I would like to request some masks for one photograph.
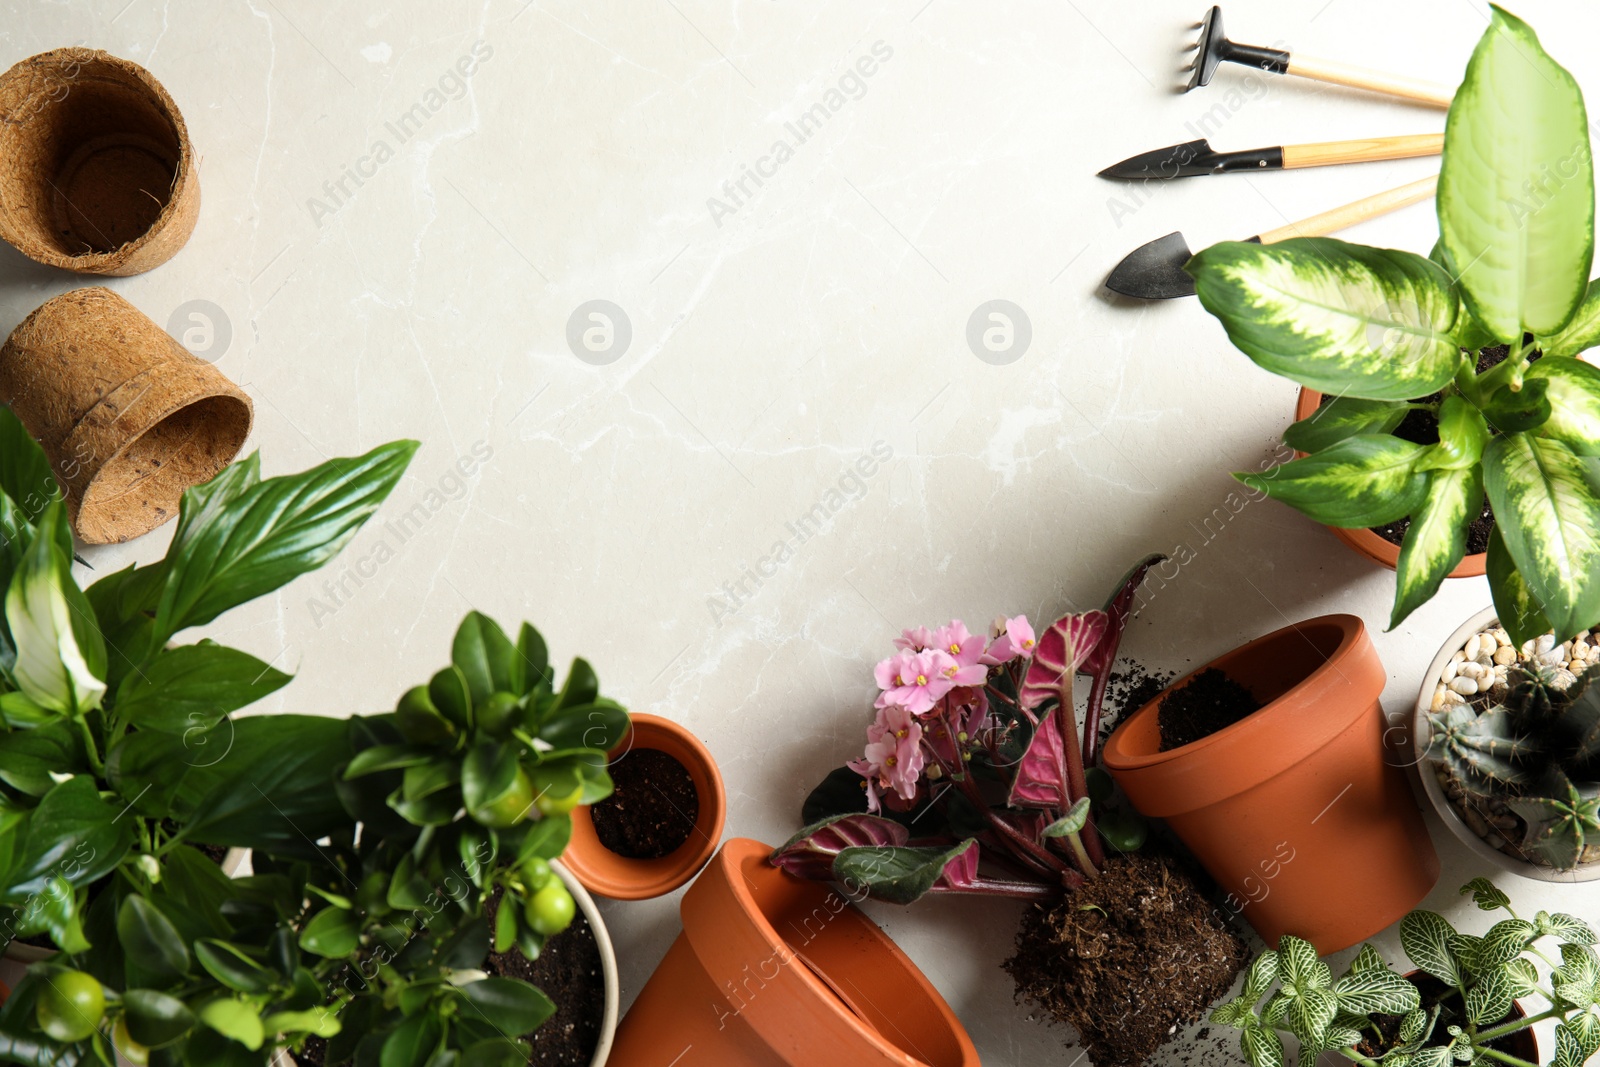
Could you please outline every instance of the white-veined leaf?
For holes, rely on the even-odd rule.
[[[1334,986],[1341,1010],[1360,1015],[1379,1014],[1403,1014],[1417,1008],[1420,1003],[1420,996],[1415,986],[1399,975],[1385,968],[1368,970],[1349,974]]]
[[[1403,949],[1412,962],[1419,968],[1450,985],[1459,985],[1462,977],[1452,950],[1451,939],[1454,932],[1447,921],[1436,913],[1418,910],[1405,915],[1400,924],[1400,936]]]

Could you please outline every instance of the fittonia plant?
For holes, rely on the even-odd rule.
[[[1429,599],[1464,555],[1466,530],[1488,497],[1497,526],[1488,548],[1487,572],[1502,623],[1519,643],[1553,628],[1563,640],[1600,619],[1600,370],[1573,357],[1600,342],[1600,279],[1587,284],[1593,254],[1594,184],[1585,102],[1573,77],[1545,53],[1530,27],[1496,6],[1449,112],[1438,196],[1440,239],[1431,257],[1325,239],[1295,239],[1272,245],[1230,242],[1207,248],[1188,265],[1204,308],[1221,320],[1234,344],[1260,366],[1334,398],[1322,411],[1289,427],[1284,440],[1307,456],[1264,473],[1235,477],[1331,527],[1371,527],[1411,518],[1400,554],[1391,627]],[[1439,443],[1420,445],[1390,434],[1417,407],[1437,414]],[[1497,345],[1510,346],[1504,361],[1478,373],[1479,352]]]
[[[1552,1067],[1579,1067],[1600,1049],[1600,1015],[1596,1015],[1600,965],[1594,956],[1595,931],[1573,915],[1540,911],[1531,921],[1515,914],[1506,895],[1486,879],[1478,878],[1463,887],[1483,910],[1509,913],[1480,937],[1458,933],[1444,917],[1430,911],[1413,911],[1400,922],[1401,947],[1436,989],[1425,996],[1416,983],[1394,971],[1371,945],[1365,945],[1338,980],[1309,943],[1291,935],[1253,961],[1240,996],[1216,1009],[1211,1020],[1240,1029],[1242,1050],[1252,1067],[1282,1067],[1285,1061],[1284,1033],[1296,1037],[1300,1067],[1312,1067],[1321,1052],[1334,1052],[1365,1067],[1451,1067],[1455,1064],[1533,1066],[1498,1047],[1498,1043],[1547,1019],[1557,1019]],[[1537,995],[1550,1005],[1545,1011],[1515,1016],[1515,1001]],[[1548,983],[1541,980],[1536,960],[1551,968]]]

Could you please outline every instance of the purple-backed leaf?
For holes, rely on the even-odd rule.
[[[1033,710],[1048,699],[1059,696],[1063,687],[1070,688],[1073,677],[1081,666],[1091,657],[1110,627],[1110,617],[1104,610],[1068,615],[1056,621],[1038,637],[1035,651],[1019,694],[1020,702],[1025,709]]]
[[[872,897],[898,904],[909,904],[931,891],[948,875],[957,881],[944,887],[947,892],[960,892],[976,879],[978,841],[969,838],[950,847],[924,846],[853,846],[841,850],[833,860],[833,878],[844,884],[853,897],[863,889]]]
[[[1152,554],[1139,561],[1124,577],[1108,599],[1102,611],[1108,616],[1110,625],[1106,639],[1099,642],[1086,659],[1084,665],[1088,673],[1097,674],[1102,670],[1109,671],[1112,662],[1115,658],[1121,635],[1132,613],[1136,594],[1150,569],[1167,559],[1163,554]]]
[[[814,880],[826,881],[834,878],[834,861],[838,854],[850,847],[902,846],[910,839],[905,827],[892,820],[867,814],[846,814],[825,819],[803,829],[773,853],[770,862],[796,876]]]
[[[978,880],[978,868],[980,856],[980,845],[976,839],[967,839],[965,849],[949,860],[931,888],[930,892],[972,892]]]
[[[1018,763],[1008,798],[1008,805],[1015,807],[1058,809],[1068,805],[1065,794],[1066,770],[1066,754],[1057,714],[1049,714],[1041,720],[1026,751]]]

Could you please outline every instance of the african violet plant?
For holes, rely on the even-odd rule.
[[[243,652],[208,641],[174,645],[171,639],[324,564],[354,535],[396,485],[417,445],[401,441],[295,475],[262,480],[255,455],[186,493],[165,558],[110,574],[83,591],[71,573],[72,547],[63,501],[43,453],[10,411],[0,406],[0,800],[0,945],[19,937],[44,938],[58,953],[33,967],[0,1012],[0,1062],[46,1065],[111,1064],[113,1040],[129,1062],[170,1065],[265,1064],[273,1045],[331,1033],[338,1023],[321,1012],[328,970],[295,942],[305,903],[295,881],[322,858],[315,841],[347,828],[332,775],[350,756],[347,724],[328,718],[282,715],[230,719],[230,715],[287,684],[290,676]],[[230,880],[201,848],[250,848],[296,874]]]
[[[1467,526],[1480,515],[1485,492],[1497,526],[1488,546],[1487,572],[1502,623],[1519,644],[1553,627],[1562,641],[1600,619],[1600,370],[1573,357],[1600,342],[1600,279],[1587,285],[1593,250],[1594,182],[1584,98],[1572,76],[1545,53],[1530,27],[1496,6],[1448,115],[1437,201],[1441,237],[1431,259],[1405,251],[1371,248],[1331,239],[1295,239],[1272,245],[1226,242],[1204,250],[1188,264],[1202,305],[1222,322],[1234,344],[1260,366],[1334,398],[1323,410],[1289,428],[1284,441],[1308,455],[1264,473],[1238,473],[1239,480],[1329,526],[1355,528],[1412,520],[1400,552],[1391,627],[1429,599],[1464,556]],[[1421,445],[1390,434],[1414,409],[1431,412],[1438,422],[1438,443]],[[1505,359],[1479,372],[1480,351],[1509,345]]]
[[[566,929],[576,911],[572,897],[548,864],[564,850],[571,833],[570,811],[611,795],[607,754],[626,734],[629,716],[619,704],[600,696],[595,672],[583,658],[575,659],[559,689],[541,635],[524,622],[514,644],[494,621],[474,611],[465,618],[452,641],[452,664],[401,697],[394,713],[350,720],[352,757],[339,774],[339,793],[362,829],[356,846],[331,852],[312,889],[319,899],[299,941],[303,949],[346,965],[338,977],[340,1033],[329,1042],[324,1062],[396,1065],[452,1063],[482,1067],[528,1063],[527,1044],[519,1041],[556,1011],[548,997],[528,982],[488,973],[490,953],[518,952],[536,959],[546,939]]]
[[[1556,668],[1534,663],[1518,667],[1503,702],[1484,709],[1470,703],[1450,705],[1430,715],[1428,758],[1444,764],[1470,797],[1503,802],[1526,827],[1521,845],[1524,854],[1558,869],[1570,869],[1580,864],[1588,847],[1600,843],[1600,685],[1600,668],[1589,668],[1561,688]]]
[[[895,642],[900,652],[877,665],[877,712],[863,756],[829,775],[805,803],[808,826],[774,853],[772,862],[798,875],[842,882],[881,899],[904,904],[930,893],[987,894],[1048,901],[1096,876],[1106,857],[1102,840],[1123,851],[1138,848],[1146,831],[1135,812],[1109,806],[1110,780],[1094,772],[1103,700],[1120,639],[1144,576],[1163,556],[1142,560],[1118,585],[1103,609],[1064,616],[1037,637],[1024,616],[999,621],[993,638],[970,634],[959,620],[936,630],[908,630]],[[1081,672],[1093,678],[1080,742],[1072,696],[1073,679]],[[1006,868],[1010,877],[998,878],[979,873],[980,858]]]
[[[1310,1067],[1323,1051],[1332,1051],[1366,1067],[1446,1067],[1450,1064],[1536,1066],[1502,1048],[1504,1040],[1550,1018],[1558,1020],[1550,1067],[1579,1067],[1600,1049],[1600,967],[1593,950],[1597,937],[1592,928],[1572,915],[1539,911],[1531,921],[1517,916],[1504,892],[1482,877],[1463,886],[1482,910],[1508,912],[1481,937],[1458,933],[1445,918],[1431,911],[1412,911],[1399,924],[1403,950],[1426,977],[1403,976],[1391,968],[1371,945],[1364,945],[1345,974],[1336,980],[1308,942],[1289,935],[1252,962],[1241,995],[1215,1010],[1212,1021],[1240,1029],[1242,1050],[1252,1067],[1281,1067],[1285,1059],[1283,1032],[1296,1037],[1300,1067]],[[1516,1000],[1538,995],[1550,1005],[1543,1012],[1515,1015]],[[1537,964],[1542,961],[1551,968],[1548,984],[1541,980]],[[1538,945],[1547,938],[1556,941],[1555,958]]]

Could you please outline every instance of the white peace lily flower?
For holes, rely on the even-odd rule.
[[[99,706],[107,686],[91,672],[71,627],[70,608],[60,584],[60,573],[53,560],[46,538],[41,532],[17,569],[5,598],[5,615],[11,630],[17,658],[12,674],[18,689],[36,705],[57,712],[76,715]]]

